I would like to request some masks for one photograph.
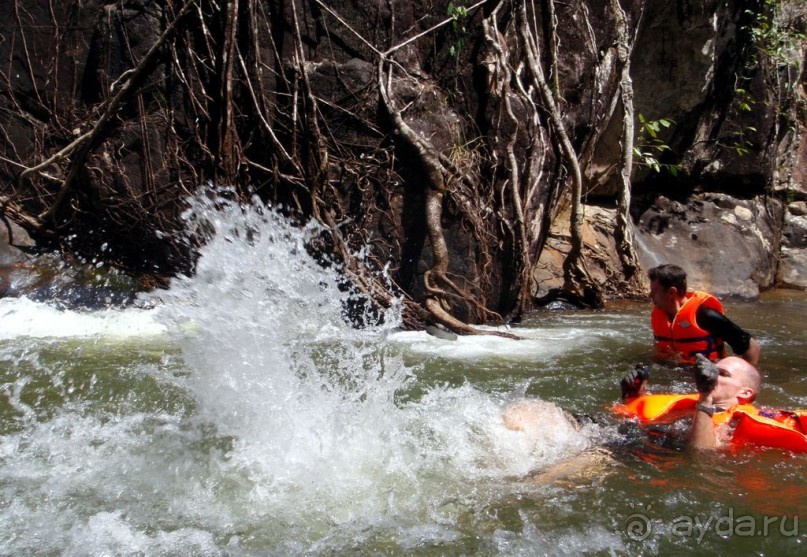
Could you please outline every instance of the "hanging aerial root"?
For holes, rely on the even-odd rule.
[[[32,175],[39,174],[57,165],[70,158],[77,159],[69,161],[71,168],[64,180],[51,206],[40,214],[36,220],[43,222],[52,217],[61,206],[71,188],[79,166],[89,151],[89,147],[97,140],[118,111],[124,101],[132,94],[136,87],[146,75],[146,71],[157,58],[163,46],[176,29],[179,24],[190,11],[196,0],[188,0],[144,56],[134,68],[124,73],[118,80],[123,82],[119,89],[107,102],[103,108],[100,116],[88,131],[78,137],[69,144],[35,166],[27,168],[20,173],[18,180],[21,185]],[[72,156],[78,152],[78,157]]]

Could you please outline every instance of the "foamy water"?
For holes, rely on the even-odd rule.
[[[619,375],[647,357],[647,310],[539,314],[513,330],[523,341],[484,335],[445,341],[422,332],[398,331],[395,311],[379,326],[358,330],[345,325],[344,307],[356,308],[359,298],[341,289],[337,266],[322,270],[305,247],[317,228],[293,229],[268,208],[246,208],[220,201],[196,201],[188,218],[188,229],[212,233],[193,277],[176,278],[168,289],[142,298],[140,308],[69,311],[24,299],[0,300],[0,555],[407,555],[548,555],[680,553],[798,554],[807,537],[728,537],[707,533],[702,539],[673,536],[670,526],[683,516],[699,520],[750,513],[791,517],[805,508],[804,455],[712,455],[704,460],[676,449],[655,436],[656,447],[639,431],[607,426],[607,407],[618,395]],[[758,336],[766,351],[766,401],[793,408],[807,392],[799,329],[804,306],[790,300],[758,320],[781,323]],[[682,389],[688,380],[677,371],[653,368],[653,380]],[[628,520],[642,515],[657,529],[645,539],[632,538]],[[579,426],[564,410],[605,423]],[[755,305],[739,321],[754,323]]]
[[[460,360],[485,357],[534,358],[536,353],[567,350],[583,335],[571,329],[520,341],[485,337],[449,342],[415,333],[398,333],[393,312],[384,326],[357,330],[345,325],[343,312],[352,295],[339,289],[337,269],[324,270],[307,254],[306,242],[315,229],[293,230],[270,210],[198,201],[188,225],[215,231],[202,253],[195,276],[174,280],[169,289],[148,296],[152,310],[134,309],[70,312],[22,299],[0,301],[0,351],[10,365],[3,393],[8,403],[6,432],[0,446],[0,546],[10,553],[113,554],[287,554],[328,552],[363,547],[408,549],[455,541],[464,535],[463,517],[501,496],[511,482],[592,447],[597,428],[580,430],[570,421],[537,422],[522,432],[506,429],[502,416],[507,405],[520,397],[517,391],[488,394],[469,384],[432,386],[416,397],[406,395],[421,382],[422,364],[405,364],[406,354],[434,353]],[[104,353],[90,352],[81,339],[103,340]],[[513,547],[506,537],[489,543]],[[72,353],[80,364],[65,366]],[[47,353],[65,351],[55,362]],[[120,363],[120,353],[134,355]]]
[[[612,336],[612,332],[606,330],[596,333],[583,328],[569,327],[549,330],[521,327],[516,330],[504,327],[476,327],[481,332],[498,331],[518,334],[519,340],[493,335],[478,335],[458,336],[453,340],[445,340],[431,335],[424,331],[400,331],[392,333],[387,337],[389,342],[406,346],[410,352],[425,355],[437,355],[454,360],[475,360],[481,358],[505,359],[515,363],[522,361],[534,361],[539,354],[542,359],[549,359],[573,350],[577,347],[590,346],[598,336],[605,337]]]
[[[23,298],[0,298],[0,340],[5,340],[23,337],[44,338],[68,338],[101,336],[108,337],[141,337],[165,334],[167,329],[157,318],[158,310],[133,308],[124,310],[116,309],[81,311],[61,309],[42,302],[38,302]]]

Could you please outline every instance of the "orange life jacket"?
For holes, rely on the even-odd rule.
[[[795,452],[807,452],[807,410],[792,411],[776,409],[760,409],[750,404],[734,406],[723,412],[718,412],[713,415],[713,421],[716,426],[728,423],[733,430],[731,436],[731,446],[736,449],[749,445],[758,447],[783,449]],[[622,416],[638,419],[644,425],[670,423],[679,419],[693,415],[699,398],[698,394],[677,395],[673,394],[653,394],[632,398],[614,406],[613,411]]]
[[[657,348],[664,354],[671,356],[678,353],[683,363],[694,363],[696,354],[701,353],[713,362],[725,356],[725,349],[723,339],[715,337],[698,325],[696,318],[697,310],[703,305],[725,314],[722,304],[713,295],[700,291],[693,291],[686,294],[686,300],[671,322],[666,312],[654,306],[651,316],[651,324]]]

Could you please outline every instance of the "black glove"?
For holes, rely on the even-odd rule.
[[[715,387],[719,375],[719,371],[715,364],[701,354],[697,354],[694,368],[695,380],[698,391],[702,394],[706,394],[712,391]]]
[[[624,399],[638,396],[649,377],[649,367],[643,364],[636,364],[634,370],[630,372],[621,380],[620,385],[622,392],[622,398]]]

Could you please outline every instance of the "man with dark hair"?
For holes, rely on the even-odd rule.
[[[657,348],[663,358],[674,358],[683,363],[694,363],[696,354],[702,354],[714,362],[726,355],[724,343],[728,343],[735,354],[753,365],[758,365],[760,348],[755,339],[725,316],[725,312],[720,302],[711,294],[701,291],[687,291],[687,273],[679,266],[666,264],[648,270],[650,282],[650,296],[654,306],[651,315],[651,323]]]

